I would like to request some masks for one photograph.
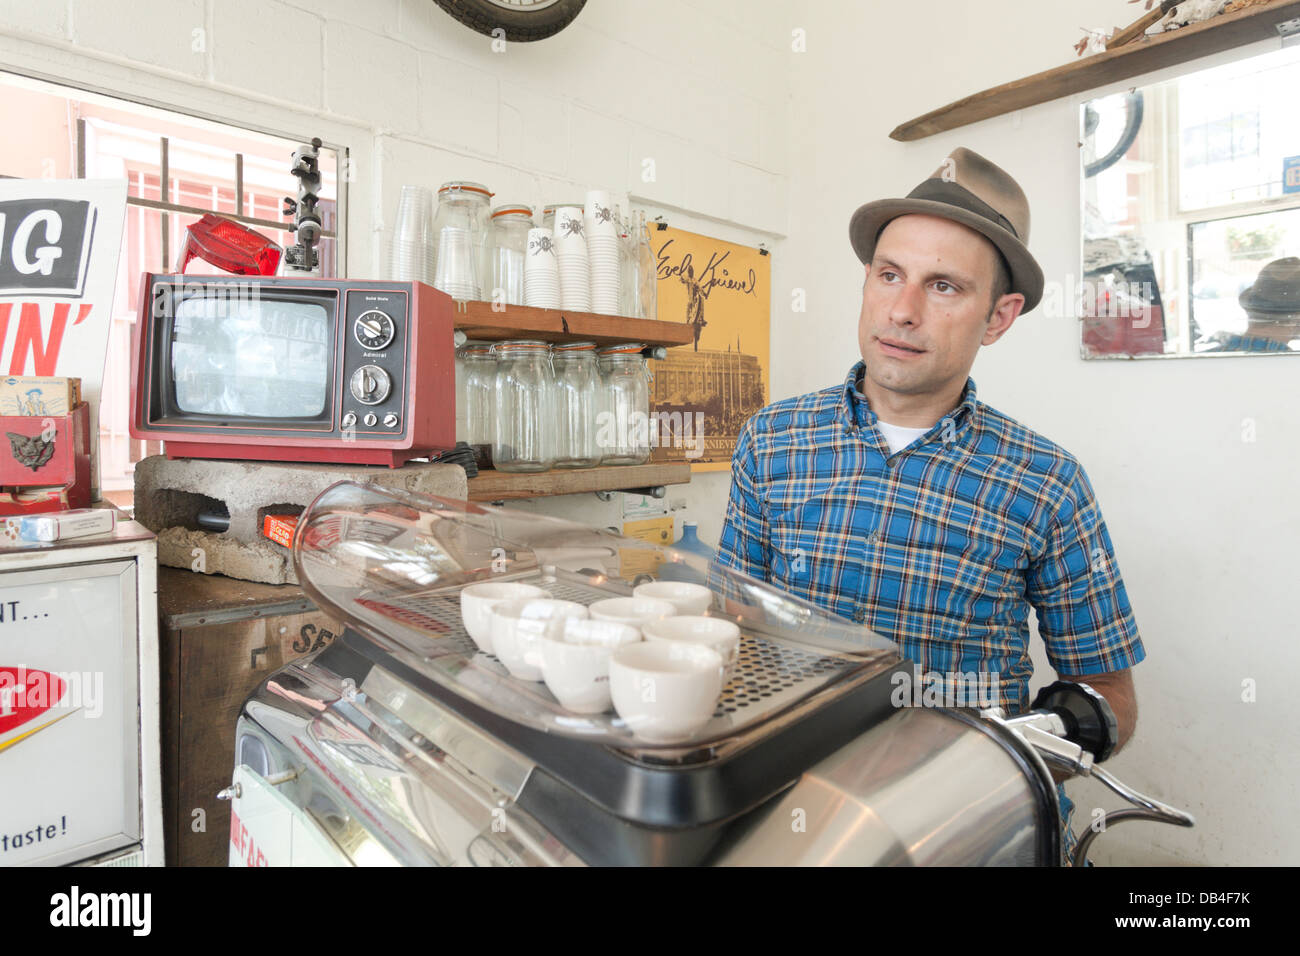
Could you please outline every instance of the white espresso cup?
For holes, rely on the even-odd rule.
[[[491,607],[491,637],[494,653],[511,675],[521,680],[538,681],[543,680],[539,643],[541,638],[551,633],[556,622],[564,618],[586,619],[587,608],[576,602],[552,599],[530,598],[506,602]]]
[[[462,620],[467,632],[479,649],[489,654],[493,653],[489,612],[492,606],[508,601],[529,598],[548,598],[550,593],[539,587],[519,582],[487,582],[473,584],[461,590],[460,597]]]
[[[568,710],[582,714],[601,714],[611,708],[611,698],[609,688],[609,659],[618,647],[641,641],[641,634],[633,627],[611,621],[567,618],[553,623],[552,632],[539,640],[543,679],[560,704]]]
[[[592,603],[589,607],[590,616],[594,619],[622,623],[641,629],[646,622],[672,616],[678,613],[676,606],[669,602],[657,599],[633,597],[603,599]]]
[[[717,651],[723,660],[724,672],[724,681],[730,678],[737,662],[741,633],[737,625],[727,620],[703,616],[676,616],[647,622],[641,629],[646,641],[672,641],[707,646]]]
[[[634,588],[633,593],[635,597],[653,598],[670,602],[677,608],[677,613],[681,615],[702,615],[713,605],[713,592],[708,588],[701,585],[687,582],[653,581],[642,584]]]
[[[635,736],[652,743],[673,743],[686,740],[709,722],[716,708],[722,686],[722,657],[708,646],[672,641],[628,643],[616,649],[609,660],[610,692],[615,710]]]

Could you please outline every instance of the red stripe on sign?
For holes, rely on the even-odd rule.
[[[67,681],[53,673],[19,667],[0,666],[0,736],[46,713],[60,701],[67,687]]]

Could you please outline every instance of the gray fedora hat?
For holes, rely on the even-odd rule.
[[[1243,291],[1239,297],[1239,304],[1248,311],[1282,314],[1300,314],[1300,257],[1287,257],[1272,261],[1263,267],[1252,285]]]
[[[1027,197],[1017,182],[1002,169],[973,151],[959,147],[951,153],[939,168],[904,198],[880,200],[864,204],[855,211],[850,221],[850,239],[858,257],[864,264],[871,261],[880,234],[889,221],[907,214],[924,214],[948,219],[972,228],[993,242],[1005,259],[1011,275],[1011,290],[1026,297],[1022,314],[1031,311],[1041,300],[1044,283],[1042,270],[1028,249],[1030,214]]]

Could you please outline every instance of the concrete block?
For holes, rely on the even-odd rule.
[[[417,51],[405,44],[347,24],[330,21],[325,26],[325,88],[326,106],[329,112],[361,120],[370,127],[401,132],[415,132],[419,126],[418,91],[419,75]]]
[[[212,38],[207,35],[205,0],[136,0],[128,8],[101,0],[72,0],[72,37],[78,45],[194,76],[205,75],[207,67],[207,51]]]
[[[563,100],[542,94],[522,85],[502,84],[500,98],[501,118],[500,156],[502,160],[544,173],[560,174],[565,172],[569,142],[568,104]]]
[[[496,75],[432,53],[420,53],[419,58],[419,118],[421,135],[431,141],[452,146],[461,146],[483,154],[496,155],[498,148],[499,119],[498,82]]]
[[[299,513],[326,488],[339,481],[363,482],[404,491],[464,500],[468,492],[465,472],[459,465],[416,463],[393,469],[354,465],[272,463],[192,459],[176,459],[154,456],[137,463],[135,473],[135,518],[159,536],[159,562],[164,565],[273,584],[296,583],[289,551],[261,535],[262,520],[268,513]],[[200,528],[197,518],[201,511],[224,506],[230,515],[229,530],[219,533]]]
[[[286,101],[297,107],[320,107],[322,102],[321,19],[301,10],[263,0],[223,0],[214,18],[211,48],[214,81],[218,83],[249,90]],[[256,29],[248,29],[255,22]]]
[[[68,9],[65,3],[34,3],[29,0],[0,0],[0,23],[8,30],[16,32],[41,34],[67,40],[69,28]]]
[[[632,126],[625,121],[613,119],[575,105],[571,110],[571,129],[570,152],[567,166],[569,176],[576,182],[589,184],[588,188],[626,189],[632,133]]]

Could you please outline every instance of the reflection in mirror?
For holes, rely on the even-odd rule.
[[[1300,130],[1292,93],[1300,84],[1300,47],[1293,47],[1087,102],[1081,112],[1082,218],[1082,353],[1085,358],[1175,357],[1244,354],[1284,354],[1300,351]]]

